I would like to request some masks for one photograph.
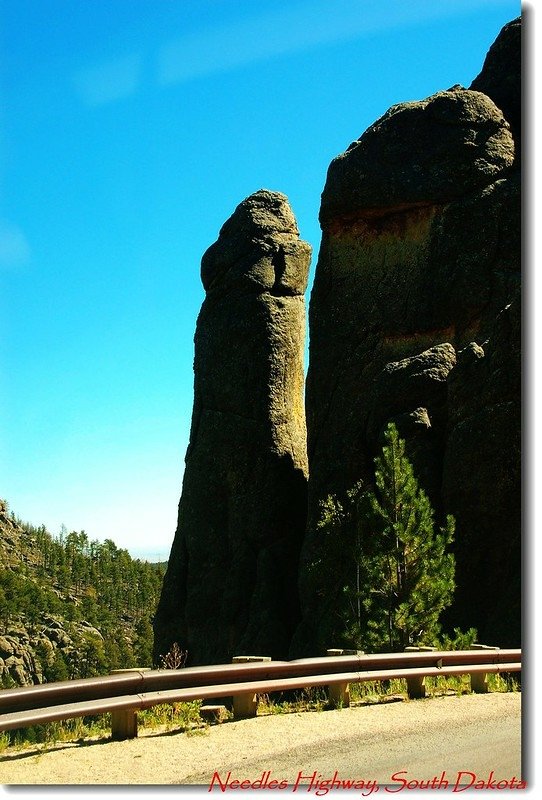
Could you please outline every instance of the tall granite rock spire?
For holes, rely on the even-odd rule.
[[[193,417],[176,532],[154,624],[156,659],[175,642],[188,651],[189,664],[224,663],[234,655],[253,653],[285,658],[292,632],[298,620],[297,563],[305,525],[307,469],[305,416],[303,406],[305,310],[304,297],[312,248],[300,239],[295,219],[284,194],[260,190],[243,201],[222,228],[218,239],[202,257],[201,275],[206,294],[197,323],[195,338],[195,389]]]
[[[330,164],[320,210],[322,240],[310,305],[310,357],[306,398],[309,464],[308,527],[301,557],[300,588],[303,620],[293,639],[290,656],[315,655],[345,644],[341,588],[352,565],[344,563],[344,574],[331,579],[323,565],[319,530],[320,504],[330,494],[341,496],[359,480],[369,483],[374,479],[373,461],[381,446],[383,429],[393,420],[404,438],[416,471],[438,514],[451,513],[456,517],[456,598],[447,623],[477,628],[481,642],[516,647],[520,636],[521,438],[520,278],[521,274],[520,175],[515,141],[520,135],[520,19],[504,28],[471,89],[455,86],[421,101],[395,105]]]

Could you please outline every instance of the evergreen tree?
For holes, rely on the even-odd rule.
[[[323,646],[330,646],[326,642],[333,642],[333,647],[361,647],[363,639],[360,633],[365,624],[361,619],[361,591],[356,591],[360,585],[360,541],[359,536],[360,500],[363,496],[363,483],[359,482],[343,496],[330,495],[319,502],[318,518],[315,525],[317,536],[315,553],[307,574],[313,593],[319,596],[324,612],[325,628],[320,630]]]
[[[399,438],[395,425],[390,424],[385,433],[385,445],[380,456],[375,459],[375,489],[353,499],[357,510],[358,556],[358,584],[353,591],[359,599],[359,616],[356,622],[365,645],[377,649],[399,651],[412,644],[433,644],[440,631],[439,618],[443,610],[451,604],[454,590],[455,559],[447,550],[453,539],[454,517],[448,516],[444,527],[436,530],[433,510],[425,492],[420,488],[405,452],[405,442]]]
[[[153,663],[153,631],[151,622],[148,616],[144,616],[140,618],[135,627],[136,637],[134,644],[134,653],[137,665],[144,667],[152,667]]]
[[[49,666],[45,667],[43,672],[45,681],[50,682],[63,681],[69,679],[69,671],[65,660],[61,652],[57,650],[54,655],[52,662]]]

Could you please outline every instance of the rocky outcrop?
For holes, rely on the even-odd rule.
[[[14,686],[30,685],[42,682],[43,673],[39,660],[36,656],[35,647],[30,644],[30,638],[26,629],[22,624],[12,623],[0,636],[0,685],[4,688]],[[36,640],[33,644],[38,645]]]
[[[40,609],[38,621],[31,623],[22,617],[14,618],[4,623],[0,640],[0,686],[4,688],[37,684],[69,677],[80,670],[89,648],[99,646],[103,638],[97,629],[85,621],[71,622],[58,615],[52,615]],[[62,664],[62,673],[59,672],[59,664]]]
[[[521,99],[522,95],[521,82],[522,71],[521,66],[521,17],[505,25],[487,54],[482,70],[472,83],[470,89],[485,93],[501,109],[505,117],[510,124],[518,154],[521,144]]]
[[[202,256],[201,275],[206,294],[195,331],[195,390],[193,416],[177,527],[154,625],[156,660],[176,642],[188,652],[189,664],[228,662],[233,655],[258,654],[285,657],[298,614],[296,571],[306,514],[307,455],[303,395],[304,301],[311,247],[300,239],[295,219],[284,195],[262,190],[243,201],[223,226],[217,242]]]
[[[292,642],[291,656],[318,654],[331,646],[341,646],[341,630],[328,575],[316,576],[311,566],[319,561],[318,506],[330,493],[340,496],[359,480],[370,482],[383,428],[393,419],[407,440],[409,453],[438,513],[452,513],[457,517],[456,546],[458,588],[449,623],[478,627],[480,641],[502,645],[519,644],[520,392],[520,187],[514,138],[518,133],[517,101],[517,37],[518,21],[500,36],[472,89],[456,86],[419,102],[395,105],[330,165],[322,199],[320,218],[323,233],[310,307],[310,358],[307,385],[308,448],[310,471],[307,533],[302,552],[300,582],[303,619]]]
[[[459,199],[495,181],[513,161],[514,153],[509,125],[487,95],[457,86],[449,90],[440,92],[423,101],[395,105],[343,153],[334,159],[329,168],[321,203],[320,218],[323,229],[349,228],[356,219],[365,222],[416,208],[427,208]]]

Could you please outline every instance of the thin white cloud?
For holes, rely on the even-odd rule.
[[[394,0],[385,4],[378,0],[310,0],[278,10],[208,30],[184,36],[165,44],[159,53],[158,80],[161,85],[183,82],[198,77],[230,69],[256,61],[306,49],[314,46],[372,34],[376,30],[410,25],[437,18],[457,15],[481,6],[497,6],[505,4],[508,0],[456,0],[452,3],[436,3],[432,0]]]
[[[434,19],[454,17],[481,7],[497,7],[509,4],[510,0],[455,0],[450,3],[439,3],[434,0],[390,0],[386,4],[379,0],[303,0],[297,3],[286,4],[273,11],[229,22],[218,27],[199,31],[173,39],[160,47],[157,54],[157,81],[159,85],[181,83],[203,76],[214,74],[268,58],[308,49],[320,45],[372,35],[375,31],[412,25]],[[72,78],[78,94],[88,106],[100,106],[132,96],[140,89],[143,65],[141,54],[129,54],[81,70]],[[518,15],[522,9],[518,0]]]
[[[142,63],[141,57],[137,53],[108,61],[80,71],[74,77],[75,86],[78,93],[87,105],[96,106],[107,104],[133,95],[139,87],[141,77]]]
[[[0,220],[0,267],[5,269],[15,267],[28,261],[30,257],[30,246],[23,232],[18,226],[14,225],[6,220]]]

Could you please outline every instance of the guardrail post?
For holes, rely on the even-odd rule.
[[[112,710],[111,717],[111,738],[116,741],[120,741],[137,737],[138,730],[137,711],[133,709]]]
[[[128,739],[137,738],[138,730],[137,710],[132,708],[127,709],[120,709],[111,711],[111,737],[113,740],[120,741]],[[127,669],[121,669],[113,670],[111,674],[118,674],[136,672],[143,672],[150,671],[150,668],[129,668]]]
[[[407,694],[410,699],[420,699],[426,697],[426,690],[425,677],[416,676],[418,677],[410,677],[406,679],[407,685]],[[436,651],[437,648],[428,646],[410,646],[405,648],[405,652],[427,652]]]
[[[470,678],[471,690],[475,693],[488,693],[488,688],[487,673],[470,673]],[[475,650],[499,650],[499,647],[489,646],[478,644],[473,644],[470,649]]]
[[[256,717],[258,702],[256,693],[250,692],[233,696],[233,709],[234,719],[242,719]],[[263,656],[234,656],[231,663],[270,662],[272,657]]]
[[[328,685],[328,694],[330,705],[335,708],[344,708],[350,706],[350,697],[349,684],[345,682]],[[326,650],[328,656],[335,656],[337,657],[349,655],[362,655],[364,651],[358,650],[353,650],[339,649],[335,648]]]

